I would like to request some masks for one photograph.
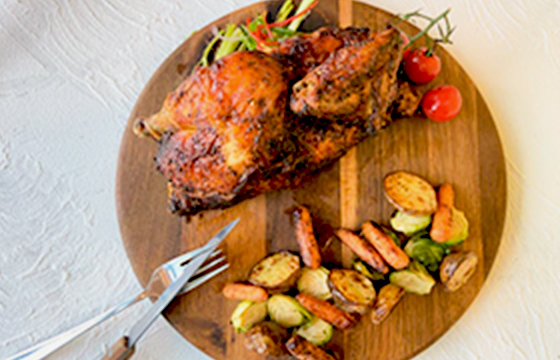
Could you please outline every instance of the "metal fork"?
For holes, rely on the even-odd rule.
[[[170,260],[156,269],[152,274],[148,284],[142,292],[136,296],[125,301],[118,305],[87,321],[51,338],[47,339],[8,358],[5,360],[39,360],[44,358],[92,328],[134,304],[148,297],[158,298],[169,285],[181,275],[183,267],[196,256],[205,251],[205,247],[201,247]],[[227,269],[229,265],[222,254],[221,250],[216,250],[181,291],[180,294],[186,293],[194,289]]]

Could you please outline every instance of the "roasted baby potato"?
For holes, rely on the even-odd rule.
[[[286,346],[288,352],[298,360],[336,360],[335,358],[322,349],[301,337],[302,336],[295,335],[287,341]]]
[[[468,253],[454,253],[446,256],[443,260],[440,266],[440,279],[447,290],[452,292],[457,290],[465,284],[474,273],[478,262],[478,257],[473,251]]]
[[[268,256],[255,265],[250,272],[248,281],[253,284],[267,289],[271,293],[282,293],[288,291],[295,283],[299,275],[301,267],[300,257],[287,251],[283,251]]]
[[[313,229],[311,216],[309,210],[302,206],[298,206],[293,213],[293,217],[296,233],[296,239],[300,249],[300,253],[303,263],[308,267],[312,269],[317,269],[321,264],[321,257],[318,244]]]
[[[362,232],[364,236],[369,242],[376,249],[386,262],[394,268],[400,270],[408,266],[410,260],[408,256],[394,241],[391,237],[387,234],[377,225],[369,221],[362,224]]]
[[[368,278],[355,270],[347,269],[333,269],[329,276],[329,285],[336,305],[347,312],[364,314],[368,311],[375,301],[376,293],[372,283]]]
[[[330,303],[316,298],[310,295],[299,293],[296,297],[299,303],[306,309],[314,315],[342,330],[349,328],[355,324],[356,320],[352,315]]]
[[[389,315],[393,309],[403,297],[405,292],[404,289],[397,286],[393,284],[388,284],[381,288],[371,314],[371,319],[374,324],[378,325],[382,323]]]
[[[255,302],[259,302],[266,301],[268,297],[268,293],[262,288],[258,286],[239,283],[232,283],[228,284],[223,288],[222,293],[226,298],[236,300],[247,300]]]
[[[265,320],[267,316],[267,309],[266,302],[261,302],[241,301],[238,305],[232,314],[231,319],[231,323],[237,333],[244,333],[248,331],[255,325]]]
[[[329,270],[328,270],[322,266],[314,270],[304,267],[301,272],[301,274],[297,282],[297,288],[300,293],[304,293],[309,294],[319,299],[323,300],[327,300],[333,298],[328,285]]]
[[[436,193],[433,187],[428,181],[417,175],[404,171],[397,171],[387,174],[383,181],[383,186],[386,197],[389,202],[399,210],[412,215],[429,215],[435,213],[437,209]]]
[[[245,335],[245,347],[250,350],[252,350],[262,355],[267,355],[279,357],[287,354],[287,353],[284,343],[289,337],[287,330],[278,325],[273,322],[267,321],[256,325],[249,331]]]
[[[335,231],[335,233],[339,239],[351,249],[360,259],[377,271],[383,274],[387,274],[389,270],[382,258],[372,245],[362,238],[349,230],[343,229],[339,229]]]

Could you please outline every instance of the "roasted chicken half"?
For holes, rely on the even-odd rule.
[[[136,134],[150,135],[161,143],[156,159],[157,169],[168,179],[171,210],[184,215],[192,215],[207,209],[224,208],[262,193],[278,189],[295,187],[338,159],[349,149],[391,122],[391,111],[407,112],[393,103],[398,93],[397,73],[402,57],[402,42],[398,31],[390,29],[376,35],[364,30],[333,30],[319,29],[315,33],[286,40],[275,53],[267,54],[260,52],[237,52],[223,58],[206,67],[199,67],[173,92],[165,100],[162,108],[157,114],[138,120],[135,127]],[[298,63],[305,64],[303,74],[293,70]],[[405,107],[415,109],[418,104],[410,101]]]

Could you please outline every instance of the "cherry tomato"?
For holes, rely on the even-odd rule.
[[[456,116],[457,116],[461,109],[462,103],[462,97],[458,89],[452,85],[443,85],[427,91],[423,97],[421,106],[426,116],[432,120],[439,122],[444,122],[450,120]]]
[[[415,49],[408,54],[407,55],[404,60],[404,71],[412,82],[421,85],[426,84],[433,80],[439,73],[441,69],[441,62],[438,56],[434,54],[426,55],[427,48],[423,47],[421,48]]]
[[[410,41],[408,36],[403,32],[401,30],[400,34],[403,42],[403,47],[404,47],[409,44]],[[410,52],[410,49],[405,49],[403,53],[403,59],[405,59]]]

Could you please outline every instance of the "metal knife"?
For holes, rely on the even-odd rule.
[[[193,259],[186,267],[182,275],[166,289],[145,315],[131,328],[129,335],[121,338],[111,347],[102,360],[125,360],[130,358],[134,352],[135,345],[141,337],[155,320],[169,304],[197,270],[208,258],[210,255],[237,224],[240,219],[236,219],[221,230],[203,247],[207,249],[198,256]]]

